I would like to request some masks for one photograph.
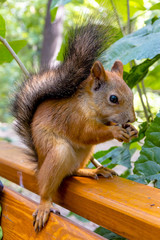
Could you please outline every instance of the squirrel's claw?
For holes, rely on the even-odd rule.
[[[49,218],[50,212],[52,212],[56,214],[60,215],[60,213],[58,209],[54,208],[53,207],[52,203],[51,202],[47,202],[43,204],[40,204],[36,210],[33,214],[32,217],[33,215],[33,225],[36,232],[41,231],[41,230],[45,225]]]
[[[101,166],[96,169],[97,173],[95,174],[100,175],[101,175],[107,178],[112,177],[115,175],[117,176],[118,175],[114,170],[107,168],[103,166]]]
[[[136,128],[132,125],[129,123],[127,123],[122,127],[125,128],[127,132],[130,137],[130,139],[138,137],[138,132]]]

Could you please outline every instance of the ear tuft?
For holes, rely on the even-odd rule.
[[[93,64],[91,71],[91,75],[92,74],[94,78],[99,79],[101,79],[105,77],[105,71],[103,65],[102,66],[101,62],[97,61]]]
[[[123,77],[123,64],[120,60],[116,60],[118,61],[115,61],[112,67],[111,72],[116,72],[122,79]]]

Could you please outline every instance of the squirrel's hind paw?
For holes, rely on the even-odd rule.
[[[50,212],[52,212],[58,215],[60,215],[60,213],[58,209],[54,208],[51,202],[49,202],[51,201],[40,204],[36,210],[33,214],[32,217],[33,215],[33,225],[34,227],[36,232],[41,231],[41,230],[44,226],[48,220],[49,218]]]
[[[107,168],[103,166],[101,166],[96,169],[96,173],[97,175],[101,175],[107,178],[110,177],[117,176],[118,175],[114,170]]]
[[[112,175],[117,175],[117,173],[111,169],[107,168],[102,165],[103,166],[100,166],[95,169],[79,169],[73,174],[76,176],[87,177],[91,177],[95,179],[98,179],[98,175],[100,175],[107,178],[112,177],[114,176]]]

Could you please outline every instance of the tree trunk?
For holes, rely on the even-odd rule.
[[[50,67],[54,66],[56,63],[56,59],[58,52],[59,52],[62,41],[63,21],[64,11],[64,7],[62,6],[58,8],[55,20],[52,24],[51,20],[50,11],[51,0],[48,1],[47,12],[45,22],[43,37],[43,43],[41,52],[40,67],[42,69],[49,66]]]

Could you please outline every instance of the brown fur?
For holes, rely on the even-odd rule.
[[[75,94],[71,97],[67,99],[55,100],[47,100],[40,104],[34,115],[31,127],[33,141],[38,157],[38,180],[41,199],[41,203],[37,211],[34,216],[36,222],[35,227],[37,229],[42,227],[42,217],[47,221],[51,204],[52,196],[57,190],[64,177],[72,174],[82,176],[95,176],[102,170],[91,170],[83,169],[91,158],[94,149],[94,145],[114,138],[118,139],[120,141],[128,142],[130,138],[129,133],[123,128],[117,125],[118,123],[125,124],[129,121],[131,122],[135,121],[135,114],[133,108],[133,94],[122,78],[123,70],[122,62],[117,61],[114,65],[111,72],[105,70],[100,62],[95,62],[92,68],[91,73],[87,79],[83,81]],[[111,103],[109,99],[110,95],[116,95],[119,100],[118,104]],[[132,135],[136,135],[137,132],[132,130]],[[47,210],[48,215],[45,214]]]

